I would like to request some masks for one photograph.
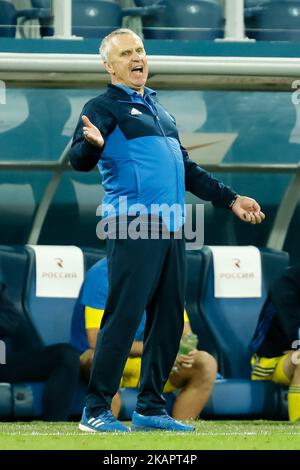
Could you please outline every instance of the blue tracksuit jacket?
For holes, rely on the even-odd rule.
[[[129,207],[142,204],[150,214],[154,212],[153,205],[179,205],[182,210],[176,213],[175,220],[165,222],[170,230],[177,230],[184,222],[184,208],[185,190],[190,191],[203,200],[211,200],[215,206],[228,208],[236,193],[213,177],[189,158],[186,150],[181,146],[174,118],[155,100],[155,92],[145,87],[144,99],[135,100],[132,89],[129,94],[124,88],[110,84],[105,93],[91,100],[84,106],[74,134],[70,155],[71,164],[78,171],[90,171],[97,163],[102,177],[102,183],[106,194],[101,204],[114,208],[116,215],[122,215],[122,208],[119,204],[119,197],[127,196],[126,213],[131,216]],[[83,113],[87,115],[90,120],[101,132],[105,141],[104,147],[100,149],[87,142],[83,137],[81,117]],[[110,217],[109,209],[104,216]],[[162,217],[164,221],[164,213],[162,209]]]

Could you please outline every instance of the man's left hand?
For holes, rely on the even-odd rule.
[[[238,196],[231,208],[232,212],[240,219],[245,222],[253,224],[260,224],[265,218],[265,214],[261,210],[260,206],[254,199],[244,196]]]

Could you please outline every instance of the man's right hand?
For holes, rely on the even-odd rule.
[[[190,368],[193,366],[195,358],[195,354],[198,353],[196,349],[191,350],[188,354],[178,354],[175,361],[174,365],[172,369],[173,372],[179,372],[181,368]]]
[[[86,140],[93,145],[102,148],[104,144],[104,140],[101,133],[97,127],[92,124],[87,116],[83,115],[82,117],[83,125],[84,125],[83,129],[83,133]]]

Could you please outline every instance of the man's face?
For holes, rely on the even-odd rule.
[[[124,34],[113,37],[111,40],[109,55],[107,59],[104,63],[106,69],[111,76],[112,83],[118,83],[126,86],[138,92],[143,90],[147,80],[148,74],[148,70],[147,59],[143,44],[141,40],[137,36],[129,34]]]

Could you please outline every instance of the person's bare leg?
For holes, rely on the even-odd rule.
[[[290,379],[288,394],[288,405],[289,419],[291,422],[300,421],[300,355],[299,351],[293,351],[295,352],[290,352],[288,356],[285,360],[283,364],[283,368],[286,376]]]
[[[172,385],[177,388],[182,388],[175,401],[172,413],[173,418],[180,420],[193,419],[197,419],[208,399],[211,393],[216,376],[217,370],[217,365],[216,361],[211,355],[204,351],[197,351],[193,365],[191,368],[180,368],[178,372],[172,372],[169,378]]]
[[[113,415],[114,415],[117,419],[119,414],[121,406],[121,397],[119,393],[115,393],[117,394],[113,397],[111,407]]]
[[[295,359],[298,359],[298,363],[299,361],[298,357],[300,356],[298,352],[294,351],[291,351],[284,361],[283,365],[283,369],[285,373],[286,376],[291,380],[291,384],[293,383],[296,366],[294,362],[295,362]],[[300,380],[299,382],[295,382],[296,385],[300,384]]]
[[[285,373],[290,380],[291,380],[290,385],[300,385],[300,352],[298,351],[294,351],[289,353],[289,355],[285,360],[283,364],[283,368]]]

